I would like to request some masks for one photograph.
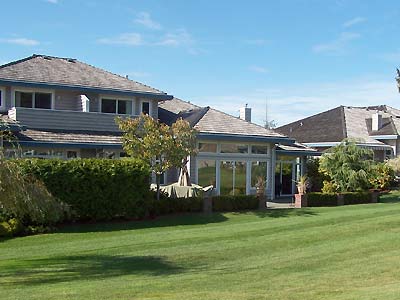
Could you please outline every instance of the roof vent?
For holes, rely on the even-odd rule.
[[[68,58],[67,61],[73,63],[77,62],[76,61],[76,59]]]
[[[44,59],[48,60],[52,60],[53,59],[49,56],[43,56]]]

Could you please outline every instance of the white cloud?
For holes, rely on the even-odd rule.
[[[171,46],[175,47],[182,46],[188,46],[193,45],[194,41],[191,35],[184,29],[180,29],[175,32],[171,32],[166,34],[157,42],[156,41],[156,45],[163,46]]]
[[[97,39],[98,43],[105,44],[128,45],[129,46],[139,46],[144,45],[144,42],[142,37],[141,34],[137,33],[124,33],[115,37],[109,38],[105,38]]]
[[[13,38],[9,39],[0,39],[0,42],[3,43],[18,45],[23,46],[36,46],[40,44],[40,42],[36,40],[32,39],[24,38]]]
[[[347,32],[342,32],[339,36],[339,37],[332,41],[325,43],[316,45],[312,47],[312,50],[316,53],[323,53],[333,55],[340,55],[345,54],[348,47],[351,41],[358,39],[362,36],[361,35],[357,33]]]
[[[145,12],[140,12],[137,16],[137,17],[134,21],[137,23],[142,25],[149,29],[158,30],[162,29],[162,25],[152,19],[149,13]]]
[[[356,17],[354,18],[349,20],[343,23],[343,27],[347,28],[355,25],[358,24],[365,22],[368,19],[361,17]]]
[[[268,71],[267,69],[261,66],[253,65],[251,66],[249,66],[248,69],[253,72],[260,73],[267,73]]]
[[[341,105],[354,106],[362,106],[386,104],[395,107],[399,107],[399,103],[400,95],[396,86],[395,80],[369,79],[366,78],[333,83],[315,84],[306,86],[302,85],[286,87],[282,87],[278,89],[259,89],[231,95],[197,96],[187,99],[192,101],[196,104],[204,106],[210,106],[238,117],[239,108],[247,102],[252,109],[252,121],[262,125],[265,119],[265,103],[268,98],[268,110],[269,120],[275,120],[280,126]]]

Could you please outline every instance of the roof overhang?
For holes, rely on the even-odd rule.
[[[322,152],[318,151],[314,151],[300,150],[298,151],[294,150],[290,150],[278,149],[275,151],[279,154],[282,154],[292,156],[319,156],[323,154]]]
[[[219,133],[208,133],[200,132],[197,136],[199,139],[210,140],[232,141],[245,142],[259,142],[274,143],[286,145],[291,145],[295,143],[295,140],[287,137],[266,136],[246,135],[225,134]]]
[[[94,87],[90,87],[74,85],[70,85],[54,83],[46,83],[23,81],[7,79],[0,79],[0,84],[5,85],[21,86],[30,87],[49,89],[58,89],[78,91],[86,92],[91,93],[112,94],[116,94],[120,95],[142,97],[149,98],[160,101],[165,100],[172,100],[174,96],[163,93],[157,93],[134,91],[111,89]]]
[[[395,139],[395,140],[399,138],[399,136],[397,135],[376,135],[372,136],[369,137],[379,140],[391,140]]]
[[[356,143],[357,146],[371,148],[376,150],[383,149],[392,149],[392,146],[386,144],[380,143],[382,144],[366,143]],[[315,148],[328,147],[328,148],[336,146],[342,143],[340,142],[323,142],[319,143],[301,143],[307,146]]]
[[[96,149],[122,149],[122,144],[120,143],[111,144],[109,143],[71,143],[49,142],[27,141],[18,141],[19,146],[32,147],[41,147],[62,148],[75,148]]]

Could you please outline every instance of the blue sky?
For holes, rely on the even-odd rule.
[[[204,106],[208,105],[237,116],[240,107],[247,103],[253,110],[253,121],[262,124],[265,118],[265,102],[268,98],[268,116],[281,125],[339,105],[351,105],[356,106],[386,104],[400,108],[400,95],[397,91],[395,81],[395,68],[400,66],[400,1],[299,1],[182,1],[135,1],[121,0],[105,1],[83,0],[16,0],[2,2],[2,11],[0,39],[0,64],[36,53],[75,58],[155,87],[182,99]]]

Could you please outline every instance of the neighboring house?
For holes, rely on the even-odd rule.
[[[241,108],[241,119],[209,107],[201,107],[175,98],[169,101],[160,102],[159,117],[161,121],[170,124],[180,117],[186,120],[198,131],[198,153],[195,157],[191,157],[189,162],[190,176],[192,181],[204,186],[212,184],[216,187],[218,194],[255,194],[257,177],[266,175],[267,183],[267,194],[272,198],[278,196],[291,195],[295,193],[295,182],[304,172],[304,163],[308,155],[317,155],[316,151],[296,143],[291,139],[276,132],[250,122],[251,114],[250,108]],[[168,172],[166,182],[174,182],[177,178],[177,173]]]
[[[153,88],[73,59],[39,55],[34,55],[29,57],[0,66],[0,108],[1,118],[15,134],[20,147],[16,149],[10,146],[6,150],[6,154],[26,157],[59,158],[65,159],[97,157],[116,158],[124,156],[121,141],[121,133],[115,123],[116,115],[134,117],[142,113],[146,113],[168,124],[180,117],[184,118],[199,131],[198,140],[199,155],[190,158],[189,165],[190,175],[193,182],[203,185],[213,184],[219,194],[255,194],[255,185],[258,175],[267,180],[267,194],[271,199],[276,195],[292,195],[295,191],[295,180],[302,174],[306,157],[315,154],[315,150],[294,143],[294,140],[250,122],[251,112],[250,108],[242,108],[241,114],[245,121],[208,107],[203,108],[178,99]],[[177,180],[177,171],[172,170],[165,175],[164,182],[172,182]]]
[[[357,107],[347,106],[340,106],[330,110],[305,118],[277,128],[277,131],[294,139],[299,142],[322,151],[338,144],[345,139],[354,139],[358,145],[374,150],[374,159],[381,161],[385,159],[400,155],[400,110],[384,105],[378,106]]]

